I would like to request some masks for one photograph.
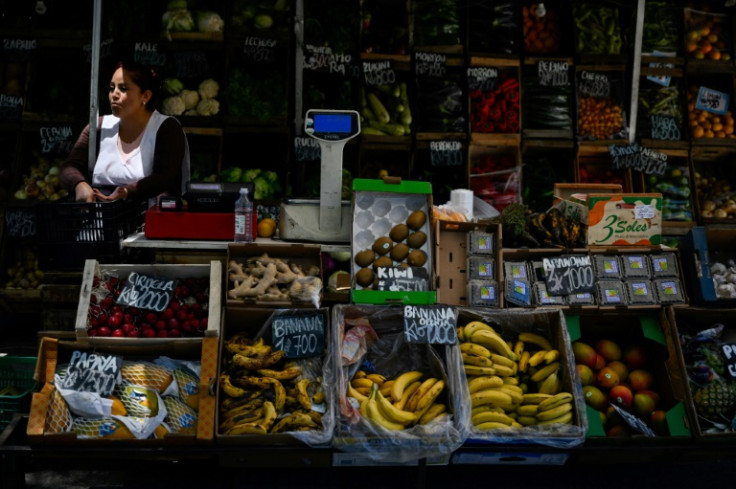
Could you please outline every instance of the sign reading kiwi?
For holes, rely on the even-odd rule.
[[[406,305],[404,308],[404,332],[406,340],[411,343],[440,344],[455,344],[457,341],[457,319],[455,313],[454,308],[447,306],[430,306]]]
[[[325,314],[319,310],[314,312],[284,313],[276,313],[272,320],[272,343],[275,349],[285,351],[285,358],[301,358],[312,357],[321,355],[325,347]]]
[[[426,269],[420,266],[406,266],[402,267],[378,266],[375,270],[376,289],[382,291],[390,291],[394,292],[403,291],[425,291],[429,290],[429,275]]]

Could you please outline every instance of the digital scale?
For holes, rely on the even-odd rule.
[[[308,199],[288,199],[280,205],[279,234],[280,238],[286,240],[318,242],[350,242],[352,225],[351,202],[342,200],[342,164],[343,150],[346,142],[360,133],[360,119],[357,111],[347,110],[331,110],[311,109],[306,112],[304,133],[318,140],[321,150],[320,200]]]

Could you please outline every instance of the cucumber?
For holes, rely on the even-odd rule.
[[[388,135],[384,132],[380,130],[370,126],[365,126],[361,128],[361,133],[367,135],[385,136]]]
[[[372,121],[368,124],[373,128],[383,132],[388,135],[399,136],[405,135],[405,129],[403,125],[394,123],[383,123],[376,121]]]
[[[390,117],[388,112],[376,95],[372,93],[368,93],[367,96],[370,108],[371,108],[375,116],[377,121],[384,123],[390,123]]]

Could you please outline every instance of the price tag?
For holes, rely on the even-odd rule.
[[[540,86],[563,87],[570,86],[569,73],[569,64],[564,61],[558,61],[550,60],[548,61],[542,60],[537,63],[537,73],[539,84]]]
[[[166,63],[166,54],[160,43],[152,42],[135,42],[134,49],[134,60],[138,63],[150,66],[164,66]]]
[[[498,71],[496,68],[484,67],[468,67],[467,72],[468,86],[469,90],[479,90],[485,92],[495,90],[498,79]]]
[[[559,257],[543,258],[543,266],[545,274],[545,282],[549,295],[566,295],[592,291],[594,287],[594,274],[591,262],[590,256],[584,255],[564,255]]]
[[[178,52],[174,53],[174,67],[175,77],[180,78],[209,78],[211,71],[205,53],[200,51],[190,51],[186,52]]]
[[[430,141],[430,155],[431,165],[434,167],[460,167],[463,163],[462,145],[460,141]]]
[[[294,143],[295,155],[295,161],[299,162],[310,161],[319,161],[321,158],[321,148],[318,141],[314,138],[310,137],[295,137]]]
[[[440,53],[416,52],[415,55],[415,72],[417,76],[438,77],[444,77],[446,74],[446,55]]]
[[[159,278],[140,274],[136,272],[131,272],[123,289],[116,302],[119,305],[134,307],[141,309],[150,310],[161,312],[167,308],[170,302],[177,283],[177,279],[171,279]]]
[[[42,153],[60,155],[65,156],[69,154],[75,142],[75,135],[71,127],[67,125],[40,127],[40,141]]]
[[[100,44],[100,52],[99,59],[102,60],[109,58],[113,53],[113,48],[114,40],[109,38],[104,40]],[[86,44],[88,45],[83,46],[83,51],[86,55],[86,62],[91,64],[91,44]]]
[[[66,373],[61,382],[61,388],[82,392],[91,392],[96,393],[103,397],[109,397],[114,391],[122,363],[122,357],[117,356],[83,352],[75,350],[72,354]]]
[[[648,219],[653,219],[656,214],[656,207],[654,201],[650,204],[645,204],[637,203],[634,208],[634,213],[635,219],[639,220]]]
[[[652,139],[678,141],[681,139],[681,132],[676,118],[671,116],[659,115],[650,116],[651,134]]]
[[[729,375],[732,379],[736,380],[736,344],[731,343],[721,345],[721,350],[724,360],[724,366]]]
[[[28,208],[10,208],[5,210],[5,221],[6,237],[18,239],[36,237],[36,213],[33,207]]]
[[[664,87],[669,87],[671,81],[671,76],[658,76],[650,75],[645,78]],[[665,63],[653,62],[649,64],[649,68],[666,68],[671,69],[675,68],[675,65],[670,63]],[[675,53],[666,53],[654,50],[652,54],[655,56],[664,56],[662,57],[674,56]]]
[[[695,108],[720,115],[725,114],[728,110],[730,100],[730,96],[728,94],[704,87],[701,87],[698,94],[695,106]]]
[[[5,61],[17,61],[26,62],[32,59],[35,54],[37,46],[37,41],[34,39],[3,39],[3,57]]]
[[[636,143],[628,145],[610,145],[608,148],[611,161],[611,166],[613,170],[628,169],[628,168],[639,167],[641,159],[641,147]]]
[[[578,86],[578,93],[584,96],[588,96],[596,98],[607,98],[610,96],[611,86],[610,80],[606,74],[589,71],[580,71],[580,82]]]
[[[271,64],[275,62],[276,58],[276,53],[277,41],[274,39],[250,36],[244,39],[243,50],[243,58],[247,61],[251,61],[256,63]]]
[[[395,267],[378,267],[376,273],[378,282],[377,286],[377,290],[386,291],[424,291],[429,290],[429,277],[426,269],[419,267],[407,267],[403,268]]]
[[[14,96],[0,93],[0,120],[11,121],[19,120],[21,118],[23,109],[23,98],[19,96]]]
[[[275,315],[272,320],[272,343],[275,349],[285,351],[285,358],[307,358],[321,355],[325,347],[325,316],[323,312],[317,311],[296,314],[292,313],[286,313]]]
[[[404,332],[406,340],[411,343],[438,344],[453,344],[457,343],[457,319],[455,313],[454,308],[446,306],[430,306],[406,305],[404,308]]]
[[[373,86],[392,85],[396,83],[396,74],[390,60],[384,60],[380,61],[363,61],[362,65],[364,80],[367,86]]]
[[[306,52],[304,59],[304,70],[322,72],[344,76],[351,75],[354,64],[352,55],[343,53],[334,53],[329,46],[319,46],[307,45],[305,50]]]
[[[640,154],[640,164],[639,168],[635,168],[636,170],[648,175],[655,175],[660,176],[664,175],[667,169],[667,155],[649,148],[642,147]]]

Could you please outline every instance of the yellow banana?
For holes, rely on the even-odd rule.
[[[371,389],[374,383],[374,382],[367,377],[366,377],[358,379],[354,379],[350,381],[351,385],[357,389],[358,388],[362,388],[360,387]]]
[[[241,424],[250,423],[254,424],[263,417],[264,411],[262,407],[259,407],[250,412],[234,415],[220,422],[220,432],[226,432],[237,425]]]
[[[265,401],[263,405],[264,414],[262,418],[256,423],[264,429],[267,433],[271,427],[274,423],[278,415],[277,410],[275,404],[269,401]]]
[[[478,330],[480,331],[475,331],[471,337],[471,342],[478,343],[512,360],[517,360],[518,356],[514,353],[506,342],[497,334],[493,332],[485,330]]]
[[[470,394],[493,387],[499,387],[504,384],[503,379],[498,376],[493,375],[491,376],[482,376],[476,377],[468,382],[468,388]]]
[[[286,398],[286,391],[282,383],[278,380],[273,378],[267,377],[244,376],[240,376],[233,379],[233,382],[243,386],[252,386],[260,388],[264,388],[273,387],[274,391],[274,404],[277,411],[282,411]]]
[[[550,396],[538,403],[539,410],[542,411],[554,408],[564,403],[568,403],[572,402],[573,398],[572,394],[568,392],[561,392],[553,396]]]
[[[312,409],[311,398],[308,393],[307,389],[311,381],[308,379],[301,379],[296,382],[297,400],[303,409],[308,411]]]
[[[568,412],[572,411],[573,406],[571,402],[566,402],[555,407],[551,409],[540,411],[536,414],[537,421],[548,421],[552,419],[558,418]]]
[[[223,413],[230,410],[238,407],[258,400],[262,403],[262,390],[255,390],[253,391],[246,391],[249,393],[245,396],[237,397],[225,397],[222,401],[220,405],[220,412]]]
[[[462,326],[460,326],[456,328],[456,332],[458,340],[461,343],[466,341],[464,333],[464,327]]]
[[[560,362],[553,362],[553,363],[545,366],[538,370],[530,377],[533,382],[539,382],[547,378],[551,374],[558,371],[560,367]]]
[[[283,359],[285,352],[284,350],[276,350],[264,356],[258,357],[251,357],[235,353],[232,358],[233,363],[238,366],[250,370],[257,370],[271,367]]]
[[[494,364],[493,368],[495,372],[496,375],[503,377],[511,376],[515,375],[514,369],[503,365],[498,364]]]
[[[538,391],[541,393],[556,395],[560,391],[561,387],[561,380],[556,372],[552,372],[547,378],[543,380],[539,386]]]
[[[394,405],[399,409],[403,409],[408,401],[418,388],[421,386],[422,382],[418,381],[413,382],[408,386],[404,390],[402,397],[399,401],[394,400]]]
[[[512,369],[517,368],[517,362],[497,353],[491,353],[490,359],[493,363],[497,365],[501,365]]]
[[[531,343],[536,345],[540,348],[544,350],[551,350],[554,348],[551,344],[547,339],[540,335],[535,333],[527,332],[523,332],[518,334],[518,340],[527,343]]]
[[[414,393],[405,404],[404,409],[408,411],[414,412],[419,401],[430,389],[435,383],[439,380],[435,378],[429,378],[422,382],[422,383],[418,389]]]
[[[488,412],[505,413],[504,409],[501,407],[489,404],[481,405],[472,408],[471,413],[471,418],[476,415],[483,412]]]
[[[475,393],[471,395],[471,407],[475,407],[486,404],[501,405],[506,405],[513,404],[513,399],[508,393],[495,389],[487,389]]]
[[[497,422],[484,422],[486,423],[481,423],[474,426],[478,430],[485,431],[499,429],[507,429],[511,427],[505,423]]]
[[[517,422],[519,423],[523,426],[528,426],[535,425],[537,422],[536,417],[532,416],[521,415],[517,417]]]
[[[479,413],[471,417],[471,423],[476,426],[483,423],[490,422],[497,422],[505,424],[510,426],[514,420],[506,414],[502,413],[492,412],[489,411],[485,412]]]
[[[471,354],[467,353],[461,353],[463,364],[484,367],[493,367],[494,363],[489,358],[481,356]]]
[[[254,342],[248,344],[251,340],[241,340],[234,338],[232,338],[225,343],[226,350],[230,353],[243,355],[251,357],[256,356],[267,356],[271,351],[271,346],[264,344],[264,339],[260,338]]]
[[[435,403],[419,418],[418,424],[422,425],[430,422],[446,412],[447,408],[445,404],[439,403]]]
[[[232,384],[230,376],[227,374],[222,374],[220,377],[220,387],[226,395],[235,398],[243,397],[247,395],[248,391],[242,388],[237,387]]]
[[[539,350],[536,352],[529,358],[528,365],[532,367],[535,367],[543,363],[544,359],[548,352],[548,350]]]
[[[380,389],[375,395],[376,402],[381,413],[387,420],[398,423],[405,426],[413,423],[417,421],[417,416],[413,413],[399,409],[398,409],[392,404],[381,394]]]
[[[516,355],[519,356],[522,354],[525,349],[525,345],[523,341],[517,341],[514,346],[513,350]]]
[[[354,375],[353,374],[353,379],[357,379],[366,377],[367,373],[363,370],[361,369],[357,371],[356,371]]]
[[[472,341],[471,338],[475,332],[483,330],[495,333],[495,330],[489,325],[481,321],[472,321],[464,326],[464,335],[467,341]]]
[[[422,397],[418,401],[414,410],[414,413],[418,419],[427,411],[442,392],[445,386],[445,380],[441,379],[434,383]]]
[[[310,416],[304,413],[292,413],[292,414],[283,418],[276,423],[270,430],[271,433],[275,433],[295,431],[300,428],[308,428],[314,430],[321,428]]]
[[[372,390],[367,402],[366,413],[367,411],[367,417],[385,429],[395,431],[404,429],[404,425],[389,420],[383,416],[378,405],[376,396],[378,392],[377,387]]]
[[[256,423],[252,422],[250,423],[243,423],[235,426],[224,432],[225,435],[257,434],[261,435],[266,434],[266,430],[261,426]]]
[[[366,397],[370,395],[370,390],[371,392],[372,387],[356,387],[355,390]]]
[[[256,371],[260,374],[265,377],[270,377],[279,380],[290,380],[295,378],[301,374],[301,370],[298,366],[285,369],[281,370],[265,369],[260,369]]]
[[[350,382],[348,382],[347,385],[347,396],[355,398],[361,404],[369,398],[365,395],[355,390],[352,386]]]
[[[530,358],[530,352],[525,350],[521,353],[520,358],[518,364],[518,371],[524,373],[527,371]]]
[[[492,352],[485,347],[479,344],[470,342],[460,343],[460,349],[461,353],[466,353],[475,355],[487,358],[491,358]]]
[[[544,357],[544,363],[549,364],[553,362],[558,360],[560,356],[560,354],[559,350],[555,349],[551,350],[550,349]]]
[[[521,404],[523,398],[523,394],[520,389],[516,390],[511,388],[518,386],[516,386],[505,384],[497,389],[501,390],[510,396],[511,396],[513,404]]]
[[[573,413],[574,412],[570,411],[560,416],[549,420],[541,421],[537,420],[537,425],[556,424],[554,423],[571,424],[573,417]]]
[[[391,398],[395,400],[401,399],[404,389],[409,385],[415,381],[419,380],[423,376],[422,372],[418,371],[409,371],[403,373],[396,378],[391,390]]]
[[[538,404],[525,404],[518,407],[516,413],[520,416],[531,416],[536,417],[538,410]]]
[[[539,404],[544,401],[553,397],[552,395],[539,393],[524,393],[522,404]]]
[[[381,384],[380,389],[381,392],[385,397],[390,398],[391,396],[391,390],[392,386],[395,381],[396,380],[388,380]]]
[[[514,385],[519,386],[520,384],[518,377],[508,376],[504,377],[501,377],[503,381],[504,384],[510,385]]]
[[[380,374],[374,373],[366,375],[366,378],[369,379],[380,386],[385,382],[386,382],[386,377]]]
[[[257,400],[240,405],[235,407],[220,414],[219,418],[221,423],[236,416],[252,413],[262,406],[264,399],[257,399]]]
[[[467,376],[491,376],[496,375],[496,371],[495,367],[484,367],[465,364],[464,363],[463,367]]]

